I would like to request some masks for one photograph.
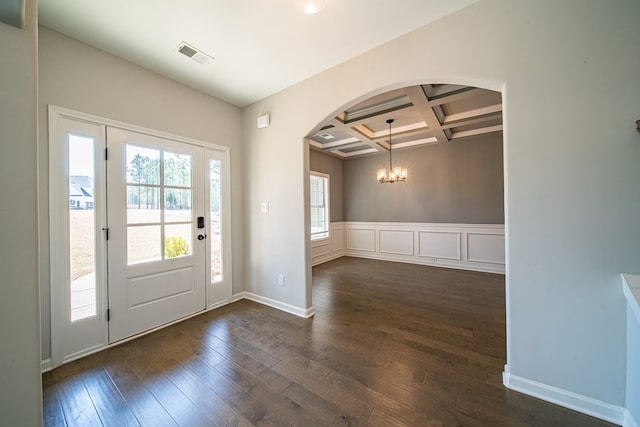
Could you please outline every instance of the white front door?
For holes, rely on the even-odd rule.
[[[206,309],[207,246],[205,194],[204,148],[164,138],[112,127],[107,127],[108,160],[107,165],[107,183],[109,322],[109,343],[115,342]]]

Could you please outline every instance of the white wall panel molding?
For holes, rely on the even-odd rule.
[[[418,231],[418,255],[422,257],[452,259],[450,260],[462,260],[461,241],[461,232],[447,231]]]
[[[414,256],[414,230],[410,229],[403,229],[397,230],[384,228],[380,228],[378,231],[378,242],[379,240],[378,251],[381,253],[399,255]]]
[[[480,233],[475,232],[466,234],[466,257],[468,261],[487,263],[500,264],[505,265],[505,257],[504,234],[500,235],[492,233]]]
[[[377,244],[376,240],[377,230],[375,226],[355,227],[348,226],[346,229],[346,243],[347,241],[346,250],[348,251],[371,252],[377,252]]]
[[[355,222],[344,222],[344,233],[347,242],[344,255],[358,257],[436,266],[504,274],[505,270],[505,256],[504,225],[484,224],[397,223]]]

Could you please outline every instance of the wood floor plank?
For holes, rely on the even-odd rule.
[[[58,394],[67,426],[71,427],[78,426],[101,426],[103,425],[86,388],[82,376],[78,376],[68,379],[58,384]]]
[[[241,300],[63,366],[43,375],[44,426],[65,426],[139,425],[148,426],[299,426],[310,427],[332,425],[409,426],[559,426],[606,427],[609,423],[506,389],[502,384],[502,371],[506,360],[505,276],[484,273],[344,257],[313,268],[313,303],[316,315],[308,320],[247,300]]]
[[[140,425],[128,406],[104,369],[99,369],[93,374],[85,377],[83,381],[101,420],[104,425],[116,425],[124,427],[131,427]]]
[[[48,426],[57,427],[66,427],[66,424],[63,411],[59,399],[56,386],[55,385],[51,387],[45,387],[43,390],[43,424]]]
[[[120,363],[114,363],[106,368],[115,385],[142,426],[176,426],[178,425],[133,370],[128,364]]]
[[[142,378],[145,385],[163,407],[180,426],[208,426],[213,424],[212,420],[202,409],[198,407],[186,396],[166,377],[165,372],[177,366],[177,364],[172,364],[166,358],[157,356],[141,359],[134,362],[134,371],[138,376]]]

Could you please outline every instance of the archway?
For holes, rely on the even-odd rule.
[[[503,104],[501,91],[464,84],[427,84],[423,83],[378,90],[349,103],[321,121],[307,137],[309,152],[307,179],[311,170],[332,175],[331,167],[318,167],[318,157],[328,164],[343,163],[343,177],[331,177],[331,195],[336,187],[343,186],[338,198],[343,197],[342,213],[331,202],[329,239],[318,243],[307,236],[307,298],[311,301],[311,266],[345,255],[507,274],[505,219],[504,141],[502,120]],[[389,186],[374,181],[376,170],[389,162],[389,149],[398,163],[409,165],[409,180]],[[310,221],[310,200],[308,194],[305,198],[305,216]],[[336,229],[341,233],[342,245],[330,236]],[[386,119],[394,119],[393,129],[387,128]],[[354,222],[359,223],[357,227],[348,226]],[[507,303],[507,326],[509,316]]]

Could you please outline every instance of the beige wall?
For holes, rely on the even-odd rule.
[[[37,26],[36,1],[27,0],[25,28],[19,29],[0,22],[0,142],[3,151],[0,160],[0,339],[2,346],[0,357],[0,424],[16,426],[36,426],[42,422],[38,288],[37,237]]]
[[[233,293],[243,291],[242,244],[242,185],[243,177],[241,131],[241,112],[237,107],[203,94],[183,85],[41,26],[39,38],[39,63],[40,156],[40,188],[45,189],[40,193],[41,263],[42,337],[43,359],[50,357],[48,215],[48,147],[47,105],[51,104],[131,124],[230,147],[232,180],[231,197],[233,268]]]
[[[625,376],[625,315],[619,272],[640,272],[640,199],[638,195],[640,144],[634,124],[640,110],[640,57],[636,48],[640,45],[640,3],[634,0],[586,0],[513,2],[509,0],[484,0],[243,109],[245,176],[245,276],[247,290],[303,308],[311,307],[309,245],[306,237],[308,152],[303,139],[328,117],[361,100],[381,92],[418,83],[462,83],[504,92],[505,223],[507,236],[507,319],[508,375],[547,387],[574,393],[612,405],[624,404]],[[256,117],[270,111],[272,126],[261,130],[255,128]],[[272,214],[260,214],[259,202],[271,201]],[[287,273],[287,288],[277,287],[278,273]]]

